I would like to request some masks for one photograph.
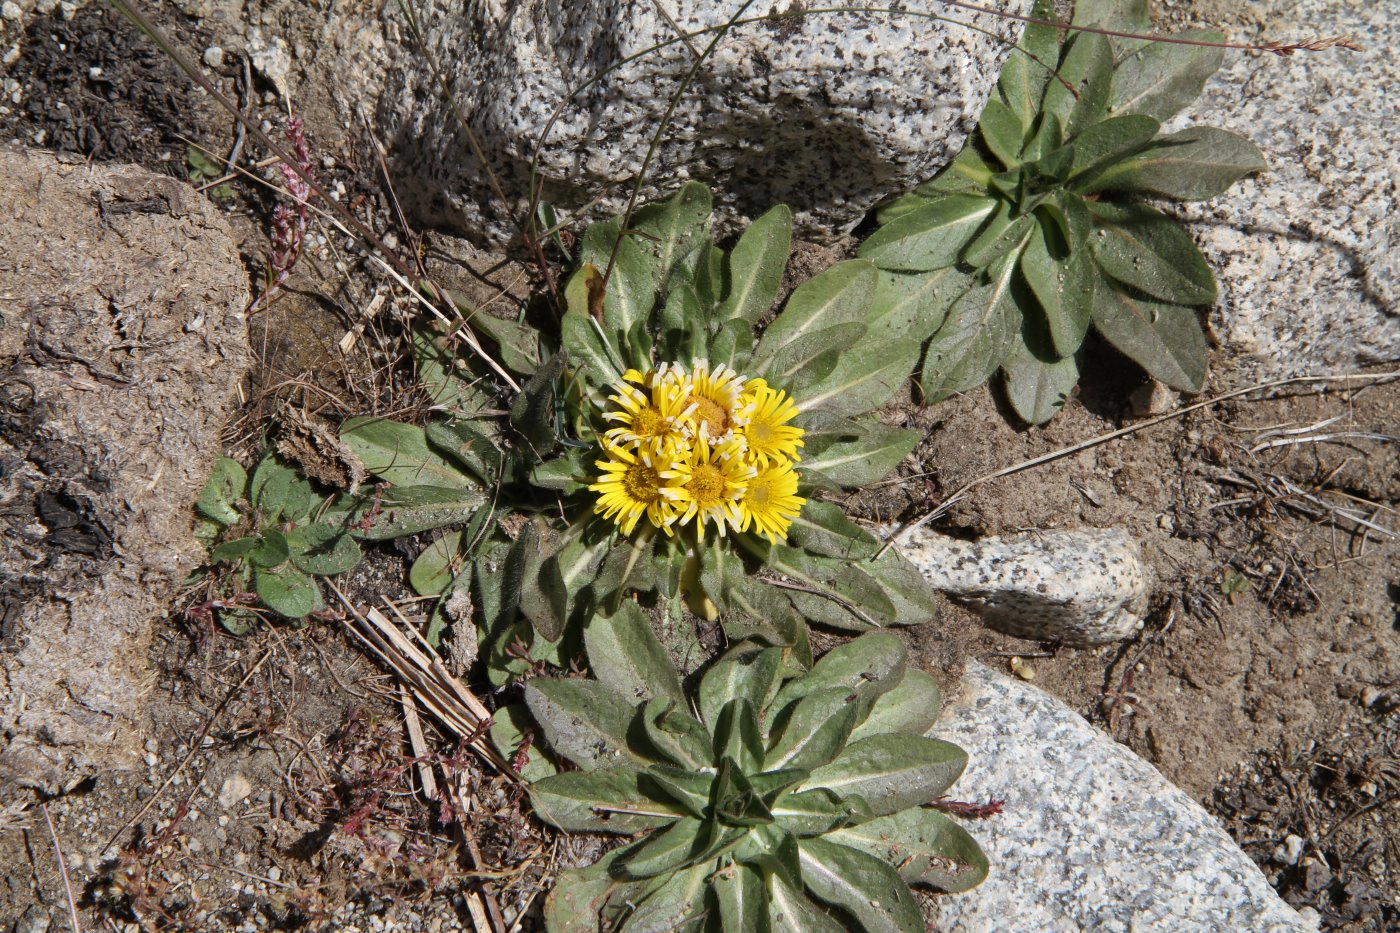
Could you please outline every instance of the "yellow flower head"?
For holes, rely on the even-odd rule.
[[[599,495],[594,512],[615,523],[622,534],[631,534],[643,516],[669,534],[695,520],[697,535],[703,536],[706,524],[712,521],[719,535],[751,529],[775,543],[783,539],[805,501],[797,495],[798,476],[793,467],[803,443],[803,430],[789,423],[800,413],[794,399],[760,379],[747,379],[725,364],[712,367],[702,359],[685,366],[663,362],[647,372],[628,370],[617,384],[604,418],[613,425],[602,434],[602,458],[595,462],[602,472],[588,488]]]
[[[678,521],[683,525],[698,516],[697,536],[703,537],[705,520],[713,520],[721,537],[725,535],[726,525],[740,531],[743,518],[739,503],[745,493],[747,483],[754,475],[755,469],[745,461],[740,445],[733,440],[722,446],[713,446],[702,436],[696,438],[688,451],[679,454],[671,469],[660,471],[660,477],[673,483],[668,492],[680,514]]]
[[[773,545],[785,538],[789,527],[806,500],[796,495],[798,484],[798,477],[790,461],[776,460],[759,470],[748,482],[743,500],[739,504],[742,522],[738,530],[746,531],[752,526],[758,534],[766,536]]]
[[[679,515],[672,500],[672,482],[662,475],[670,465],[669,461],[654,460],[650,452],[644,449],[635,453],[620,445],[606,445],[603,452],[608,459],[596,461],[595,465],[604,472],[588,489],[600,493],[594,512],[616,522],[623,534],[630,534],[644,513],[654,526],[662,528],[668,535],[673,533],[671,527]]]
[[[618,393],[609,397],[620,409],[604,414],[604,418],[620,425],[604,432],[605,445],[631,445],[649,450],[653,454],[660,455],[665,447],[682,439],[682,433],[689,427],[696,405],[687,401],[688,387],[677,372],[665,369],[644,375],[634,369],[629,369],[617,385]]]
[[[713,445],[723,445],[736,438],[736,429],[742,427],[740,401],[745,380],[731,368],[723,364],[711,369],[706,361],[695,361],[688,375],[690,399],[696,406],[693,416],[694,433]]]
[[[803,429],[788,424],[799,412],[794,402],[784,391],[772,389],[762,378],[749,380],[742,399],[741,418],[745,423],[744,432],[750,457],[761,467],[770,463],[800,460],[797,449],[803,446]]]

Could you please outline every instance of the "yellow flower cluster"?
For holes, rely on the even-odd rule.
[[[798,478],[794,468],[804,431],[788,423],[799,413],[795,401],[760,378],[746,379],[727,366],[698,361],[689,368],[666,362],[645,373],[630,369],[617,384],[604,418],[615,425],[602,435],[603,458],[595,463],[602,473],[588,489],[600,494],[594,511],[617,524],[623,534],[630,534],[644,514],[653,526],[673,535],[673,527],[697,521],[697,534],[703,537],[706,522],[711,520],[722,537],[728,527],[739,533],[752,529],[777,544],[806,500],[797,496]]]

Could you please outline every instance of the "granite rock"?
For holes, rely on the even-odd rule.
[[[848,232],[878,200],[929,178],[956,154],[976,121],[1007,54],[1006,46],[976,29],[1015,38],[1021,25],[990,15],[959,10],[956,17],[977,29],[910,15],[813,14],[772,18],[736,27],[718,46],[678,105],[648,173],[643,199],[669,192],[688,179],[715,187],[720,221],[753,217],[780,201],[794,207],[799,234],[819,240]],[[712,34],[674,43],[626,63],[627,58],[677,35],[652,0],[499,3],[492,0],[428,0],[417,5],[430,50],[448,73],[452,98],[473,127],[511,200],[509,210],[495,197],[423,55],[406,56],[380,97],[378,126],[389,136],[397,192],[417,218],[456,228],[472,238],[501,243],[515,231],[509,216],[529,190],[530,159],[541,145],[540,178],[544,199],[569,214],[601,195],[600,207],[613,213],[622,209],[671,97]],[[670,4],[677,26],[688,33],[724,24],[742,7],[740,0],[718,0],[707,4]],[[778,0],[758,0],[743,13],[747,19],[799,10],[802,5]],[[1029,3],[1016,0],[1003,9],[1020,13]]]
[[[1244,379],[1352,370],[1359,365],[1400,359],[1400,164],[1394,145],[1395,127],[1400,126],[1400,65],[1388,51],[1400,45],[1400,22],[1392,5],[1335,0],[1266,0],[1249,6],[1249,18],[1267,27],[1267,40],[1350,34],[1360,38],[1365,50],[1303,53],[1284,59],[1233,54],[1187,113],[1187,122],[1223,126],[1248,135],[1261,147],[1271,167],[1265,174],[1239,183],[1218,199],[1172,209],[1187,220],[1220,282],[1220,299],[1211,313],[1211,328],[1226,347],[1242,356],[1235,363]]]
[[[964,679],[962,695],[948,707],[932,734],[962,747],[969,754],[968,768],[949,793],[962,800],[1006,799],[1003,814],[969,826],[993,866],[988,880],[969,893],[940,899],[939,929],[962,933],[1041,933],[1045,931],[1093,930],[1102,933],[1216,933],[1224,930],[1275,933],[1316,930],[1281,900],[1252,861],[1205,810],[1143,760],[1092,726],[1056,699],[1030,686],[972,663]]]
[[[0,796],[29,786],[53,794],[101,770],[137,766],[152,675],[147,663],[152,621],[173,589],[204,557],[191,532],[193,503],[221,446],[220,432],[236,406],[236,387],[252,361],[242,311],[248,300],[245,276],[227,222],[208,201],[182,182],[132,166],[106,167],[0,146],[0,634]]]
[[[936,587],[955,600],[976,610],[992,628],[1012,636],[1082,646],[1125,640],[1140,628],[1149,592],[1149,574],[1140,559],[1137,543],[1121,529],[1092,529],[1032,532],[965,541],[919,528],[896,540],[900,549]]]

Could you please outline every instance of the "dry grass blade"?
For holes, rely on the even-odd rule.
[[[67,904],[69,909],[70,921],[73,933],[82,933],[82,928],[79,920],[69,872],[63,852],[49,811],[46,803],[41,802],[41,807],[52,842],[64,885]]]
[[[373,606],[361,612],[332,580],[327,583],[355,622],[346,627],[396,675],[402,685],[410,690],[419,703],[457,737],[468,741],[483,759],[500,773],[513,781],[521,780],[505,759],[493,748],[485,734],[491,719],[491,713],[472,692],[449,672],[430,647],[405,633],[411,627],[398,625]]]
[[[902,536],[943,515],[975,488],[985,483],[1041,466],[1109,442],[1135,434],[1157,425],[1183,417],[1189,413],[1256,392],[1285,386],[1315,383],[1348,383],[1358,382],[1376,384],[1400,379],[1400,371],[1372,374],[1352,373],[1294,377],[1268,381],[1241,388],[1186,406],[1175,411],[1050,452],[973,479],[957,489],[934,509],[914,521],[901,524],[889,537],[877,556],[881,556]]]

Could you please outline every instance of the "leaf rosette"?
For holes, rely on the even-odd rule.
[[[781,205],[758,218],[726,252],[711,237],[711,194],[702,184],[688,184],[668,200],[639,209],[624,231],[620,218],[594,223],[580,236],[575,270],[561,289],[564,310],[549,327],[463,311],[478,340],[517,387],[512,388],[478,358],[462,355],[442,336],[425,330],[416,336],[420,379],[445,417],[421,428],[384,419],[352,419],[340,433],[371,475],[390,484],[374,526],[387,536],[439,526],[451,529],[428,545],[409,576],[421,592],[442,597],[428,636],[433,641],[453,622],[442,609],[455,592],[469,592],[491,676],[499,683],[521,674],[537,661],[561,663],[576,650],[584,622],[637,596],[654,608],[676,654],[701,657],[680,607],[722,622],[731,636],[793,648],[800,663],[809,663],[808,620],[854,631],[926,621],[934,611],[933,590],[914,567],[848,518],[827,496],[883,479],[918,444],[922,432],[884,425],[870,414],[905,384],[929,330],[919,317],[921,296],[890,287],[890,278],[864,259],[842,262],[799,285],[773,313],[791,246],[791,212]],[[356,522],[369,513],[368,495],[347,513]]]
[[[236,591],[220,601],[229,607],[220,611],[219,622],[236,635],[248,630],[256,616],[236,598],[251,590],[262,604],[284,618],[299,620],[326,607],[315,577],[337,575],[356,567],[363,554],[346,523],[297,471],[271,453],[258,463],[250,479],[241,465],[229,458],[219,457],[195,507],[199,518],[195,534],[209,549],[209,565],[230,565],[233,573],[219,583],[236,585]]]
[[[974,388],[1001,370],[1009,402],[1022,420],[1042,424],[1060,409],[1079,379],[1076,357],[1090,326],[1111,345],[1169,387],[1193,393],[1201,389],[1206,370],[1206,343],[1194,308],[1216,300],[1215,277],[1189,235],[1164,213],[1139,198],[1195,200],[1217,197],[1241,177],[1267,168],[1257,145],[1237,134],[1209,126],[1162,134],[1162,125],[1192,102],[1223,59],[1219,47],[1155,42],[1072,30],[1063,43],[1055,27],[1031,22],[1001,74],[996,93],[983,110],[976,135],[941,175],[879,210],[877,228],[858,253],[901,282],[900,289],[927,291],[941,321],[927,347],[920,380],[930,401]],[[1148,31],[1146,4],[1077,0],[1073,24],[1132,33]],[[1053,3],[1037,0],[1032,17],[1054,20]],[[1179,37],[1219,43],[1221,34],[1200,29]]]
[[[805,675],[785,677],[784,649],[747,647],[707,668],[690,697],[636,605],[629,602],[613,616],[596,618],[586,633],[598,680],[531,680],[525,700],[554,754],[579,769],[539,778],[529,788],[536,812],[553,825],[571,831],[638,835],[590,867],[562,873],[545,909],[552,932],[671,930],[705,923],[716,929],[923,931],[925,926],[910,884],[952,893],[967,890],[985,878],[988,864],[974,839],[950,817],[923,805],[944,792],[962,772],[967,756],[956,746],[924,736],[939,712],[939,691],[931,676],[909,666],[901,640],[892,634],[869,633],[828,652]]]

